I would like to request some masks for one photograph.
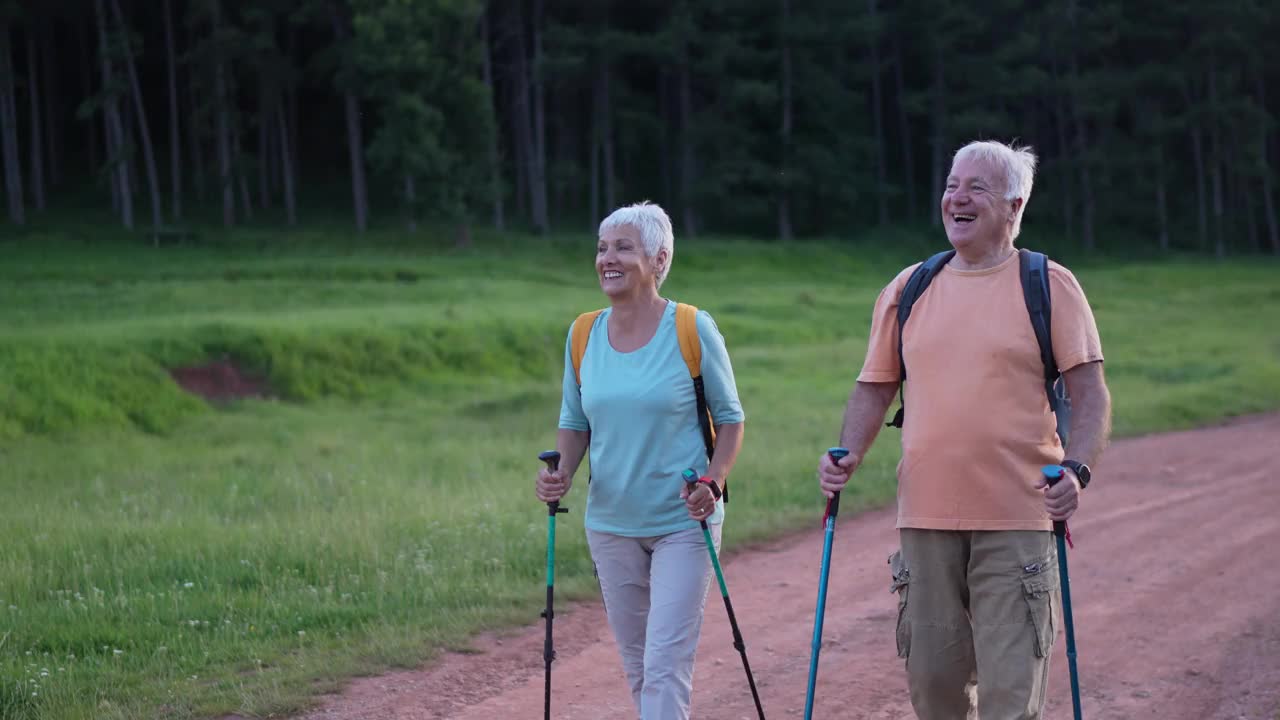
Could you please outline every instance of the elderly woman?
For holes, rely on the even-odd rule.
[[[658,293],[670,269],[674,251],[671,221],[659,205],[643,203],[617,209],[600,224],[594,268],[609,306],[593,318],[579,372],[572,366],[572,329],[566,351],[557,447],[562,457],[558,471],[540,471],[535,493],[542,502],[558,501],[568,492],[586,450],[591,452],[585,527],[608,618],[641,720],[676,720],[689,717],[694,661],[711,569],[699,522],[706,520],[718,547],[724,510],[721,494],[742,443],[744,418],[724,341],[710,315],[699,310],[696,317],[705,398],[718,439],[710,462],[699,422],[694,386],[677,340],[676,304]],[[691,494],[686,491],[680,473],[690,467],[704,477]]]

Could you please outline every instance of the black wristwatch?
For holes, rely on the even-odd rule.
[[[1087,487],[1091,479],[1091,470],[1088,465],[1072,460],[1064,460],[1061,465],[1072,470],[1076,474],[1079,479],[1080,488],[1083,490]]]

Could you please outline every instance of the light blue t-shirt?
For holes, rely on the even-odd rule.
[[[696,412],[696,397],[689,371],[680,351],[675,322],[675,302],[669,301],[653,338],[646,345],[630,353],[617,352],[609,342],[607,324],[612,309],[606,309],[595,319],[580,370],[582,379],[581,392],[572,368],[570,339],[566,340],[565,369],[559,428],[590,432],[590,479],[585,525],[588,530],[635,537],[657,536],[697,527],[680,496],[683,470],[691,468],[703,475],[707,468],[706,450]],[[723,336],[708,313],[699,310],[696,323],[701,344],[704,391],[715,425],[742,423],[744,418]],[[722,501],[707,523],[721,523],[725,514]]]

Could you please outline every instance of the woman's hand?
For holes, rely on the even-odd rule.
[[[691,494],[688,484],[682,485],[681,498],[685,500],[690,518],[699,522],[704,521],[715,512],[715,498],[709,486],[704,483],[698,483]]]
[[[539,470],[535,486],[536,494],[540,501],[545,502],[559,501],[570,489],[572,485],[572,478],[568,476],[565,468],[552,471],[544,467]]]

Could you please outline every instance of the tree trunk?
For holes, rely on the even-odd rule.
[[[1070,62],[1070,69],[1072,84],[1070,103],[1071,120],[1075,131],[1074,135],[1076,163],[1079,172],[1081,195],[1081,213],[1083,246],[1088,252],[1096,249],[1096,240],[1094,223],[1095,211],[1095,201],[1093,190],[1092,164],[1088,156],[1089,148],[1083,113],[1081,107],[1078,88],[1079,78],[1077,60],[1073,53]]]
[[[358,232],[364,232],[367,228],[368,204],[364,167],[363,136],[358,100],[353,92],[345,92],[344,99],[349,151],[352,173],[352,188],[356,225]]]
[[[94,94],[92,84],[93,69],[92,46],[90,34],[92,21],[87,19],[78,25],[80,34],[79,40],[81,61],[80,66],[82,86],[82,97],[90,97]],[[94,123],[91,118],[85,121],[88,168],[91,174],[96,174],[100,169],[98,146],[98,136],[94,128]],[[114,180],[110,184],[114,195],[115,191]],[[113,210],[118,211],[117,203],[113,201]]]
[[[124,129],[122,125],[115,93],[111,91],[113,74],[108,49],[108,41],[106,15],[102,0],[95,0],[95,11],[98,29],[103,92],[103,109],[108,131],[108,158],[114,169],[119,196],[119,209],[124,226],[129,230],[133,230],[133,206],[131,188],[127,165],[121,154],[125,149]]]
[[[62,105],[59,94],[59,80],[54,49],[53,22],[45,26],[41,42],[43,74],[44,78],[43,87],[46,148],[47,148],[46,165],[50,187],[56,187],[62,184],[62,149],[64,125],[62,115]]]
[[[932,116],[933,134],[931,152],[931,162],[932,170],[931,177],[932,197],[935,202],[941,201],[944,178],[947,172],[945,165],[945,124],[946,112],[943,58],[940,39],[934,38],[934,45],[932,99]],[[941,212],[936,210],[930,213],[932,227],[939,227],[941,223]],[[945,28],[936,32],[945,32]]]
[[[1224,161],[1221,144],[1219,125],[1219,109],[1217,95],[1217,82],[1216,59],[1211,55],[1209,73],[1209,92],[1210,118],[1209,127],[1211,146],[1210,175],[1213,197],[1214,233],[1215,256],[1221,258],[1225,256],[1225,239],[1223,231],[1223,191],[1222,166]]]
[[[219,169],[219,185],[222,195],[222,211],[224,227],[229,228],[235,224],[235,196],[234,179],[232,175],[232,149],[230,120],[228,116],[228,92],[226,72],[220,46],[215,49],[215,97],[217,146]],[[220,0],[212,0],[213,22],[213,31],[216,38],[220,28]]]
[[[1054,93],[1056,129],[1058,147],[1061,157],[1062,171],[1060,177],[1062,192],[1064,226],[1067,240],[1075,242],[1075,212],[1074,187],[1071,158],[1073,154],[1069,140],[1071,132],[1068,126],[1070,119],[1065,107],[1064,99],[1065,91],[1059,90]],[[1055,61],[1053,73],[1055,87],[1061,88],[1060,76]]]
[[[593,121],[592,141],[589,147],[589,166],[588,170],[589,180],[589,226],[597,222],[600,217],[600,198],[601,194],[600,169],[601,164],[599,158],[602,150],[599,138],[601,131],[599,125],[599,99],[597,91],[595,104],[596,110]]]
[[[486,8],[481,15],[480,30],[483,80],[488,90],[488,100],[493,117],[491,128],[487,141],[487,148],[490,179],[490,194],[492,206],[493,227],[501,233],[505,228],[503,187],[499,148],[500,123],[498,110],[496,106],[496,91],[493,73],[492,45],[489,41],[489,24],[488,20],[490,8]]]
[[[283,102],[278,102],[276,114],[281,154],[281,162],[287,220],[290,227],[295,226],[297,222],[294,174],[294,162],[292,158],[289,129],[287,125]]]
[[[247,177],[244,171],[245,167],[245,159],[242,148],[240,131],[238,127],[232,130],[232,163],[234,179],[239,188],[241,205],[243,209],[243,216],[246,221],[251,221],[253,217],[253,207]]]
[[[177,84],[175,41],[172,13],[172,0],[163,0],[163,17],[165,25],[165,34],[169,104],[170,163],[171,181],[171,213],[175,222],[182,221],[182,207],[181,138]]]
[[[158,244],[158,231],[162,224],[162,208],[158,175],[146,113],[133,55],[132,47],[128,47],[126,58],[126,67],[131,89],[137,123],[137,131],[141,139],[152,206],[153,237]],[[129,30],[120,7],[119,0],[111,0],[112,11],[121,33],[127,37]]]
[[[1263,205],[1271,248],[1274,254],[1280,255],[1280,227],[1278,227],[1276,210],[1273,195],[1272,183],[1269,171],[1263,176]]]
[[[404,190],[405,198],[406,224],[409,232],[416,232],[417,228],[416,213],[416,193],[414,177],[409,173],[404,173]]]
[[[142,191],[138,164],[138,152],[139,144],[135,137],[135,126],[133,120],[133,112],[129,97],[118,97],[120,104],[118,109],[123,135],[123,147],[122,151],[131,194],[138,194]],[[129,92],[122,89],[122,93]]]
[[[1169,223],[1167,202],[1166,173],[1163,145],[1157,140],[1155,151],[1156,159],[1155,177],[1156,189],[1156,197],[1159,231],[1159,249],[1163,252],[1168,252],[1170,248]]]
[[[45,208],[45,184],[43,151],[44,139],[42,135],[43,127],[41,119],[41,110],[39,72],[36,49],[36,34],[34,28],[29,28],[26,39],[28,66],[28,97],[30,108],[30,119],[31,175],[32,195],[35,209],[42,212]]]
[[[1253,194],[1248,192],[1242,192],[1245,206],[1247,233],[1251,250],[1258,251],[1262,251],[1264,248],[1259,236],[1255,200]],[[1246,185],[1245,178],[1240,178],[1240,187]]]
[[[1280,255],[1280,226],[1278,226],[1276,211],[1273,195],[1271,153],[1268,128],[1263,124],[1260,128],[1261,135],[1262,163],[1263,208],[1271,249],[1275,254]],[[1266,86],[1262,73],[1258,71],[1255,75],[1256,92],[1260,106],[1265,113],[1267,107],[1266,98]]]
[[[888,224],[888,194],[886,161],[884,143],[882,89],[878,31],[868,30],[869,57],[872,86],[872,108],[876,164],[876,195],[878,223],[882,226]],[[867,10],[870,21],[869,25],[873,30],[876,25],[876,0],[867,0]]]
[[[679,98],[681,127],[681,179],[684,231],[686,236],[693,237],[697,235],[697,219],[694,205],[696,176],[696,162],[692,122],[691,71],[687,57],[681,65],[680,76]]]
[[[368,202],[364,155],[362,124],[358,99],[353,91],[347,89],[342,92],[345,112],[348,146],[351,168],[353,201],[357,231],[363,233],[367,228]],[[350,30],[345,20],[340,15],[336,6],[331,6],[331,19],[335,35],[340,43],[348,39]]]
[[[675,155],[671,150],[671,85],[669,72],[659,70],[658,83],[658,96],[657,100],[659,132],[659,161],[660,165],[663,199],[668,203],[674,196],[674,171]]]
[[[198,121],[197,114],[197,103],[193,84],[189,84],[187,94],[189,110],[187,129],[189,148],[189,154],[192,160],[193,179],[197,195],[197,200],[200,204],[204,204],[207,198],[206,173],[204,152],[201,141],[201,125]]]
[[[298,151],[300,144],[299,135],[300,131],[298,89],[296,81],[291,79],[287,88],[288,102],[288,114],[287,118],[288,136],[287,140],[293,164],[288,170],[293,174],[295,189],[297,189],[297,179],[300,175],[301,169],[301,159]],[[287,38],[287,56],[292,59],[296,57],[297,49],[297,26],[290,22]]]
[[[550,230],[547,197],[547,168],[545,108],[545,84],[543,80],[543,59],[541,26],[544,20],[543,0],[534,0],[534,13],[532,25],[533,38],[532,81],[533,103],[533,184],[532,193],[534,224],[536,232],[545,233]]]
[[[507,17],[508,32],[514,41],[514,61],[511,65],[512,81],[512,100],[511,115],[515,141],[517,180],[517,207],[521,215],[531,216],[533,212],[533,138],[530,97],[528,60],[524,37],[524,28],[520,2],[509,4],[510,12]]]
[[[792,106],[792,65],[790,41],[790,0],[781,0],[781,88],[781,118],[779,138],[781,159],[779,177],[778,200],[778,234],[781,241],[790,241],[793,236],[790,207],[790,186],[789,167],[793,127]]]
[[[617,206],[617,173],[615,167],[615,144],[612,120],[611,65],[602,62],[599,71],[602,85],[601,98],[601,144],[603,163],[603,185],[605,206],[610,213]]]
[[[25,225],[25,209],[22,192],[21,163],[17,134],[17,117],[9,20],[5,17],[0,17],[0,120],[5,170],[5,181],[10,221],[18,225]]]
[[[895,33],[894,38],[893,60],[898,111],[899,132],[902,145],[903,163],[909,215],[912,222],[916,221],[918,210],[918,188],[916,187],[913,146],[909,120],[906,108],[906,93],[903,68],[905,60],[902,52],[900,38]]]
[[[269,158],[273,156],[269,148],[270,128],[268,109],[269,103],[267,83],[264,75],[259,78],[258,109],[258,175],[260,199],[260,206],[264,211],[271,206],[271,194],[269,184]]]

